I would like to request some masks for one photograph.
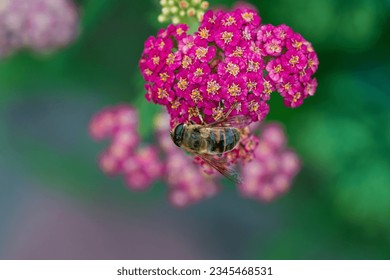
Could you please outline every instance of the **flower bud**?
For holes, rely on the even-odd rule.
[[[166,17],[159,16],[158,19],[159,22],[165,22],[170,21],[175,24],[183,23],[184,22],[188,22],[188,18],[192,18],[196,17],[200,21],[201,21],[205,12],[209,5],[207,1],[195,0],[165,0],[160,2],[162,14]]]

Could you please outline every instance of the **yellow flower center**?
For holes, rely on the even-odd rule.
[[[256,62],[252,60],[249,60],[248,65],[247,71],[250,72],[257,72],[259,70],[260,66],[259,62]]]
[[[247,88],[250,92],[251,91],[257,88],[257,83],[252,81],[248,81],[247,84]]]
[[[233,63],[229,62],[225,68],[226,73],[228,73],[236,77],[237,76],[239,72],[239,68],[238,65],[237,65]]]
[[[233,83],[232,85],[228,86],[228,93],[232,96],[236,96],[240,95],[241,91],[241,89],[237,84]]]
[[[223,108],[219,107],[217,108],[213,108],[212,113],[212,117],[213,115],[214,120],[219,120],[224,116],[223,112]]]
[[[236,21],[234,17],[230,16],[223,22],[224,27],[225,26],[230,26],[237,23],[236,22]]]
[[[150,76],[154,73],[149,69],[148,68],[144,70],[145,75]]]
[[[299,41],[294,40],[293,44],[291,45],[298,50],[300,50],[303,43]]]
[[[185,45],[188,49],[192,48],[193,45],[194,47],[194,43],[190,41],[188,42],[186,42]]]
[[[166,90],[161,88],[158,88],[158,92],[157,92],[159,100],[160,99],[167,98],[168,96],[168,94]]]
[[[175,101],[171,103],[171,108],[174,109],[178,109],[176,108],[180,107],[181,104],[180,103],[178,100],[175,100]]]
[[[187,56],[184,56],[182,63],[182,67],[186,69],[187,68],[192,64],[192,60],[189,56],[185,55]]]
[[[168,81],[166,80],[170,77],[165,71],[164,73],[160,73],[160,79],[165,82]]]
[[[265,80],[263,83],[263,88],[264,86],[263,93],[268,94],[268,95],[272,93],[272,86],[270,82]]]
[[[176,55],[172,53],[170,53],[167,58],[166,61],[167,65],[170,65],[174,63]]]
[[[198,59],[204,58],[207,54],[208,53],[208,49],[203,47],[200,47],[196,49],[196,55]]]
[[[152,59],[154,65],[158,65],[160,61],[160,57],[156,56],[155,55]]]
[[[216,19],[216,18],[215,14],[214,16],[209,18],[208,22],[214,24]]]
[[[289,91],[292,87],[290,83],[289,82],[285,84],[284,83],[283,88],[287,91]]]
[[[159,49],[163,49],[164,45],[165,47],[165,43],[163,40],[161,43],[160,41],[159,48]]]
[[[259,103],[254,101],[253,99],[248,105],[249,110],[252,112],[256,112],[259,108]]]
[[[285,38],[287,34],[286,35],[285,31],[281,31],[279,34],[279,38],[281,39],[285,39]]]
[[[233,56],[236,57],[242,57],[243,53],[243,49],[240,47],[236,47],[236,48],[233,53]]]
[[[188,83],[187,79],[184,79],[180,77],[178,82],[177,84],[179,89],[183,91],[187,89],[188,85]]]
[[[294,95],[293,100],[293,102],[297,102],[300,98],[301,97],[301,93],[299,92],[298,92]]]
[[[253,41],[250,47],[250,50],[255,53],[258,54],[260,54],[261,51],[259,47],[257,46],[256,45]]]
[[[279,63],[278,65],[273,68],[275,69],[273,69],[275,73],[281,73],[279,72],[283,71],[282,67]]]
[[[232,42],[232,39],[234,35],[232,32],[230,32],[225,31],[221,33],[221,39],[226,43],[224,44],[228,44]]]
[[[202,39],[207,39],[210,35],[209,30],[206,28],[202,28],[201,30],[200,28],[199,35]]]
[[[199,109],[196,107],[190,107],[188,110],[189,116],[191,117],[195,117],[199,116]]]
[[[221,87],[220,86],[215,80],[210,80],[212,81],[208,81],[207,86],[207,90],[208,94],[210,94],[215,95]]]
[[[299,57],[297,56],[292,56],[290,60],[289,59],[289,64],[293,66],[294,67],[299,61]]]
[[[248,30],[244,30],[242,33],[243,38],[247,41],[251,40],[251,35],[249,31]]]
[[[198,77],[204,74],[203,71],[203,69],[201,68],[197,68],[195,72],[194,73],[195,76]]]
[[[199,90],[200,89],[193,89],[190,95],[192,100],[196,103],[198,103],[198,102],[203,100],[203,99]]]
[[[280,52],[280,45],[279,45],[275,43],[274,43],[269,46],[269,47],[272,52]]]
[[[310,69],[313,65],[314,67],[314,61],[311,59],[309,59],[307,63],[307,64]]]
[[[307,42],[303,43],[307,46],[307,51],[310,52],[314,52],[314,50],[312,46],[309,42]]]
[[[242,18],[247,22],[250,22],[254,20],[254,16],[252,12],[246,12],[242,14]]]
[[[176,32],[179,36],[183,34],[184,32],[185,31],[181,28],[178,28]]]

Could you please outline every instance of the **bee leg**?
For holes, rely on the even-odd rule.
[[[222,121],[228,118],[232,111],[236,108],[237,104],[237,102],[236,102],[229,108],[228,112],[225,113],[227,114],[224,114],[219,118],[215,121],[218,122]]]
[[[201,123],[203,126],[204,122],[203,118],[201,114],[199,114],[199,119],[200,117]]]
[[[222,153],[217,154],[218,157],[221,158],[222,157]]]

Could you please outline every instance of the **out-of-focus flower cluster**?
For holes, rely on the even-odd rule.
[[[185,207],[201,201],[217,194],[221,187],[218,180],[223,177],[214,173],[212,168],[205,163],[199,164],[198,159],[190,156],[173,144],[170,135],[169,114],[160,114],[155,120],[156,143],[140,147],[140,141],[137,129],[138,117],[135,108],[124,105],[105,109],[96,115],[92,120],[90,126],[90,133],[94,139],[99,140],[110,137],[112,141],[108,148],[100,157],[100,167],[108,175],[123,175],[128,186],[134,190],[145,190],[156,180],[163,179],[167,184],[169,201],[176,207]],[[251,129],[251,134],[244,138],[237,151],[251,150],[249,159],[240,167],[243,181],[237,187],[243,196],[265,201],[271,201],[287,191],[300,167],[299,159],[293,151],[286,148],[286,139],[283,129],[277,124],[262,125],[261,136],[257,136],[258,129]]]
[[[242,170],[243,182],[238,187],[241,194],[246,197],[264,201],[270,201],[284,193],[288,190],[293,179],[300,169],[300,160],[295,152],[286,148],[286,137],[283,128],[279,125],[274,123],[266,125],[262,128],[260,137],[258,140],[258,144],[254,151],[253,160],[243,166]]]
[[[218,119],[234,105],[231,115],[249,115],[254,122],[263,120],[269,111],[268,101],[272,92],[277,91],[281,94],[287,107],[296,107],[301,105],[304,99],[314,94],[317,84],[316,79],[312,77],[318,66],[318,58],[310,43],[286,25],[274,26],[269,24],[261,25],[261,19],[257,12],[244,6],[231,12],[219,10],[206,12],[196,34],[187,34],[188,26],[184,24],[172,25],[159,31],[157,37],[150,37],[146,42],[140,62],[141,71],[146,82],[146,98],[150,101],[165,106],[171,118],[171,126],[191,120],[200,124],[202,117],[208,124]]]
[[[162,7],[161,13],[158,18],[158,22],[166,22],[170,21],[174,24],[177,24],[181,22],[186,22],[188,18],[195,18],[199,21],[202,21],[205,10],[209,7],[209,3],[207,1],[197,0],[160,0],[160,4]]]
[[[0,58],[9,54],[16,50],[23,48],[27,48],[39,52],[45,52],[62,47],[70,43],[74,38],[77,32],[78,22],[78,15],[76,7],[70,0],[0,0]]]
[[[160,177],[162,173],[162,167],[158,155],[158,150],[152,146],[147,146],[139,147],[139,135],[137,130],[138,122],[138,116],[135,109],[124,105],[108,108],[98,113],[92,120],[90,124],[90,134],[96,140],[101,140],[105,138],[112,138],[110,146],[101,154],[99,162],[100,167],[106,174],[113,175],[123,175],[128,186],[135,190],[140,190],[147,189],[153,181]]]
[[[170,135],[169,116],[166,114],[161,114],[156,118],[155,123],[156,133],[159,146],[163,152],[165,159],[164,158],[165,172],[165,177],[168,188],[170,202],[175,206],[181,207],[190,205],[212,196],[217,193],[219,187],[211,175],[205,173],[203,166],[195,164],[194,160],[187,155],[172,142]]]

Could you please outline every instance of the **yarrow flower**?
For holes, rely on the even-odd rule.
[[[92,120],[90,124],[90,134],[96,140],[101,140],[105,138],[112,138],[111,145],[100,156],[99,164],[102,171],[109,175],[123,175],[128,186],[134,190],[142,190],[146,189],[151,185],[153,181],[160,177],[162,172],[162,165],[158,157],[158,151],[153,145],[139,147],[140,141],[137,129],[138,123],[138,116],[136,110],[130,106],[120,105],[119,106],[108,108],[98,113]]]
[[[192,159],[177,149],[170,139],[169,132],[170,128],[169,123],[169,116],[165,114],[157,117],[155,121],[156,134],[158,142],[148,145],[140,146],[140,138],[137,130],[138,122],[138,116],[135,109],[125,104],[105,109],[94,116],[90,124],[90,134],[96,140],[102,140],[106,138],[111,138],[111,143],[107,149],[100,155],[99,165],[103,172],[109,175],[120,175],[124,176],[125,182],[130,189],[137,191],[146,190],[151,186],[153,182],[159,179],[165,179],[168,186],[168,194],[169,200],[175,207],[182,207],[190,205],[200,201],[217,193],[219,188],[210,175],[203,173],[201,167],[195,164]]]
[[[174,145],[169,135],[170,127],[168,114],[164,113],[157,116],[154,122],[157,142],[146,145],[140,145],[140,138],[137,130],[138,122],[138,117],[135,109],[125,104],[105,109],[94,116],[90,124],[90,134],[96,141],[111,137],[111,142],[108,148],[101,154],[99,162],[100,167],[107,175],[122,175],[129,188],[136,191],[147,190],[155,180],[164,180],[167,186],[169,202],[176,207],[184,207],[192,205],[217,194],[221,188],[220,180],[221,176],[205,163],[184,153]],[[260,137],[256,135],[259,129],[253,127],[247,128],[239,147],[233,153],[229,153],[233,161],[240,157],[247,159],[241,167],[243,182],[236,187],[243,196],[263,201],[271,201],[287,191],[300,167],[298,156],[293,151],[286,148],[286,137],[280,125],[276,124],[267,124],[262,127]]]
[[[178,23],[186,21],[186,19],[191,18],[195,18],[200,22],[203,18],[204,12],[209,6],[209,2],[200,0],[160,0],[160,4],[162,8],[161,13],[158,17],[158,22],[165,22],[170,21],[174,24],[178,24]]]
[[[170,136],[170,130],[180,123],[211,123],[224,119],[228,113],[232,116],[245,116],[237,119],[245,120],[246,127],[237,126],[241,138],[233,149],[215,157],[226,169],[235,164],[242,175],[242,180],[237,179],[239,192],[246,197],[264,201],[270,201],[287,191],[300,168],[300,162],[296,153],[285,147],[285,135],[283,130],[278,124],[262,125],[260,136],[256,135],[260,121],[264,120],[270,109],[268,102],[272,92],[276,91],[283,97],[285,105],[293,108],[301,105],[305,98],[314,95],[318,83],[313,76],[318,68],[318,58],[311,44],[286,25],[275,26],[261,23],[261,19],[256,10],[247,4],[239,4],[233,11],[217,10],[210,10],[201,16],[197,31],[193,34],[188,34],[189,26],[185,24],[172,24],[146,40],[140,63],[140,68],[145,82],[146,100],[166,107],[166,113],[158,117],[155,123],[158,142],[144,147],[138,147],[138,135],[134,127],[127,124],[118,127],[120,114],[124,107],[118,107],[96,116],[91,123],[91,133],[97,139],[108,136],[114,137],[113,143],[103,155],[100,163],[103,170],[110,174],[124,174],[128,185],[136,189],[144,189],[159,178],[167,182],[169,199],[174,206],[181,207],[187,206],[212,196],[220,190],[219,181],[222,176],[200,157],[190,157],[174,145]],[[190,3],[185,1],[161,0],[162,5],[167,7],[181,3]],[[126,107],[127,114],[131,113],[132,117],[123,118],[137,123],[137,119],[132,108]],[[177,13],[177,10],[164,9],[163,14]],[[191,4],[201,4],[202,1],[191,0]],[[126,139],[124,145],[118,138],[124,132],[120,139]]]
[[[286,138],[283,130],[281,126],[277,124],[269,124],[263,127],[257,146],[254,150],[253,160],[243,166],[242,170],[243,182],[237,186],[241,194],[245,197],[251,198],[262,201],[269,201],[273,200],[287,191],[291,185],[292,181],[300,169],[300,160],[295,152],[286,148]]]
[[[77,32],[78,20],[78,15],[76,7],[70,0],[2,0],[0,3],[0,57],[5,56],[20,48],[28,48],[38,52],[44,52],[53,50],[64,46],[70,43],[74,38]]]
[[[187,34],[188,26],[184,24],[170,25],[165,29],[160,30],[157,37],[148,37],[140,62],[140,68],[146,83],[146,98],[151,102],[165,106],[171,118],[171,125],[192,121],[200,124],[202,118],[207,123],[215,121],[221,114],[225,113],[234,105],[231,115],[249,115],[254,123],[263,120],[269,112],[268,100],[272,91],[278,91],[284,99],[286,106],[294,108],[301,105],[304,99],[314,94],[318,83],[313,76],[318,67],[318,58],[311,44],[286,25],[274,26],[269,24],[263,25],[257,11],[241,5],[233,11],[207,11],[195,34]]]

